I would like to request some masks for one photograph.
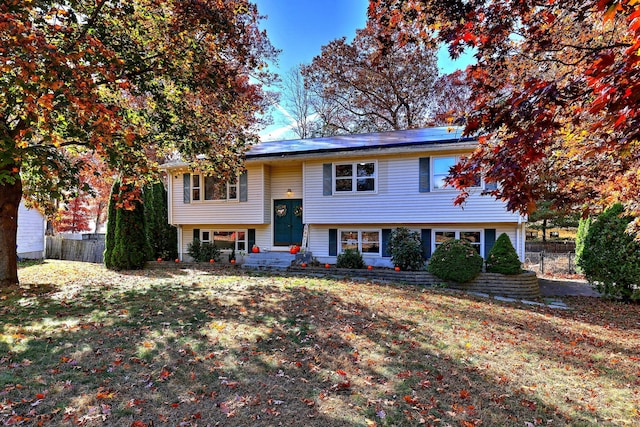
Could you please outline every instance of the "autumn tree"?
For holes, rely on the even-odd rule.
[[[315,109],[314,94],[305,84],[304,79],[301,73],[302,66],[300,65],[288,71],[283,77],[282,88],[282,100],[283,106],[286,110],[289,117],[292,122],[291,127],[293,131],[299,138],[304,139],[317,136],[318,118]]]
[[[354,40],[349,44],[345,38],[337,39],[322,47],[321,54],[313,59],[312,63],[302,69],[306,86],[313,91],[324,104],[315,110],[329,134],[385,131],[421,127],[429,123],[433,114],[433,86],[438,76],[437,61],[434,49],[420,41],[402,46],[393,39],[383,52],[379,39],[379,27],[376,21],[370,21],[364,29],[357,30]]]
[[[368,15],[385,29],[379,40],[392,50],[397,42],[414,44],[417,33],[420,43],[445,43],[454,58],[466,49],[474,49],[477,64],[467,69],[473,95],[473,111],[468,118],[465,132],[469,135],[482,135],[477,151],[454,170],[449,182],[461,190],[459,204],[466,199],[470,177],[482,171],[488,181],[502,183],[491,194],[506,201],[509,209],[529,213],[551,182],[556,189],[555,202],[557,206],[582,207],[585,203],[602,208],[618,201],[624,204],[626,213],[635,218],[630,226],[640,233],[640,181],[637,175],[639,168],[640,108],[640,5],[631,0],[591,0],[580,2],[569,0],[518,2],[499,2],[448,0],[371,0]]]
[[[471,89],[465,72],[460,69],[452,73],[441,75],[435,81],[433,87],[434,99],[433,103],[432,118],[435,125],[464,125],[466,122],[466,117],[471,111]]]
[[[93,228],[94,233],[106,219],[106,208],[108,203],[111,186],[114,180],[113,175],[104,162],[91,153],[77,154],[74,163],[78,169],[77,184],[61,195],[53,193],[37,192],[31,196],[37,200],[40,207],[45,206],[45,212],[58,208],[53,217],[49,216],[56,232],[76,232],[91,231],[91,221],[95,224]],[[67,201],[59,204],[61,198]]]
[[[89,209],[86,205],[85,201],[83,197],[78,196],[67,202],[59,211],[55,220],[54,228],[58,232],[65,232],[78,233],[86,231],[90,231],[89,220]]]
[[[120,1],[90,0],[4,0],[0,8],[0,287],[17,283],[16,244],[17,213],[24,186],[38,193],[51,189],[62,190],[77,185],[77,171],[65,150],[93,152],[136,188],[152,174],[156,166],[145,150],[154,147],[160,158],[164,153],[178,151],[186,162],[196,163],[201,170],[215,170],[219,176],[234,176],[242,166],[242,155],[247,144],[256,141],[256,116],[265,106],[265,98],[259,82],[271,83],[265,65],[276,53],[258,26],[259,17],[256,6],[246,0],[213,1],[143,0]]]

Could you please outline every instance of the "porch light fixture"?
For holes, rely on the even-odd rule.
[[[291,197],[293,194],[292,190],[289,188],[286,193],[287,195],[287,197]]]

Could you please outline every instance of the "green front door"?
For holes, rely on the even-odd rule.
[[[282,199],[274,201],[274,246],[280,246],[301,245],[303,234],[302,213],[302,199]]]

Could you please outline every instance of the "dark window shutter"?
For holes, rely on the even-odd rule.
[[[328,163],[323,165],[323,196],[328,196],[332,195],[332,163]]]
[[[496,229],[485,229],[484,232],[484,256],[485,260],[487,258],[489,253],[494,245],[496,240]]]
[[[419,159],[419,192],[430,192],[430,157],[423,157]]]
[[[248,198],[248,183],[247,170],[240,175],[239,180],[239,201],[242,202],[247,202]]]
[[[338,247],[337,234],[337,229],[329,229],[329,256],[335,256],[337,255]]]
[[[428,260],[431,256],[431,248],[432,244],[431,235],[432,237],[431,229],[422,229],[421,232],[421,236],[423,251],[423,257]]]
[[[255,244],[256,240],[256,230],[254,229],[248,229],[248,236],[247,242],[248,246],[247,248],[249,253]]]
[[[193,240],[200,240],[200,229],[194,229],[193,232]]]
[[[393,230],[389,229],[382,229],[382,237],[381,235],[382,241],[382,257],[391,257],[391,255],[388,251],[388,244],[390,237],[391,231]]]
[[[187,173],[183,175],[183,201],[185,204],[189,204],[190,202],[191,179],[191,174]]]

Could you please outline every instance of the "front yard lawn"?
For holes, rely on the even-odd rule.
[[[115,273],[98,265],[55,261],[20,268],[21,288],[0,290],[0,421],[1,425],[208,426],[373,426],[436,425],[441,426],[640,425],[640,306],[584,297],[565,298],[571,310],[522,305],[475,297],[447,290],[324,279],[250,274],[231,269],[215,271],[163,270]]]

